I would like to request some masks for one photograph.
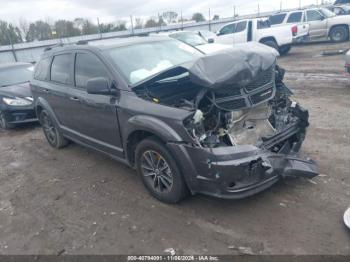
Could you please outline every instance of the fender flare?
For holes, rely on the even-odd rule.
[[[40,116],[38,111],[38,107],[40,107],[47,111],[49,114],[51,118],[59,129],[61,129],[60,126],[61,126],[59,121],[54,112],[52,108],[49,104],[44,98],[40,97],[36,100],[35,106],[35,110],[40,123]]]

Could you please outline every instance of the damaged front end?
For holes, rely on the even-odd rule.
[[[305,137],[309,119],[308,111],[290,99],[292,93],[283,83],[284,71],[276,63],[276,59],[267,49],[261,49],[260,52],[241,50],[228,51],[204,57],[194,63],[170,70],[158,78],[140,87],[136,90],[139,95],[154,102],[189,110],[194,112],[183,121],[183,126],[194,141],[190,143],[168,143],[169,148],[176,156],[181,165],[193,192],[199,192],[223,198],[235,199],[250,196],[266,189],[284,177],[301,177],[312,178],[318,175],[315,163],[309,159],[301,159],[298,154]]]

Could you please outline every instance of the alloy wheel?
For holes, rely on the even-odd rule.
[[[152,150],[148,150],[143,153],[141,157],[141,168],[142,174],[146,179],[147,183],[157,192],[162,193],[166,193],[172,190],[173,182],[173,175],[170,167],[166,160],[162,157],[159,153]]]
[[[56,129],[52,122],[50,118],[47,114],[44,114],[42,120],[42,124],[44,132],[47,138],[51,144],[55,144],[57,140],[57,134]]]

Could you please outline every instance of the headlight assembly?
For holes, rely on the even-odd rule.
[[[11,106],[27,106],[32,104],[32,101],[31,101],[24,99],[16,97],[14,98],[3,98],[4,103]]]

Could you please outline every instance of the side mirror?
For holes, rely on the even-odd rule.
[[[215,42],[214,38],[209,38],[208,41],[209,44],[211,44]]]
[[[217,31],[215,34],[218,36],[220,36],[220,31]]]
[[[109,83],[108,79],[101,77],[96,77],[98,78],[93,78],[87,81],[87,93],[90,94],[105,95],[109,95],[113,94],[110,83]]]
[[[323,15],[321,18],[321,22],[322,21],[326,19]]]

